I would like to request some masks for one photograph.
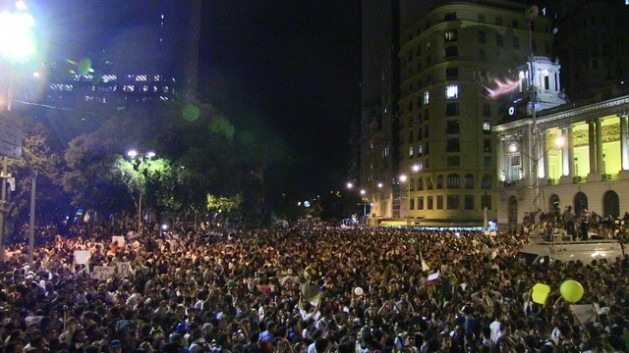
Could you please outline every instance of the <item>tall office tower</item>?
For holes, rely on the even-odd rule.
[[[48,34],[45,63],[48,81],[40,101],[52,106],[71,106],[80,102],[99,103],[120,109],[136,103],[168,101],[176,99],[194,99],[196,93],[201,0],[143,0],[130,2],[121,0],[92,0],[87,9],[84,1],[72,0],[62,5],[57,1],[33,3],[32,9],[40,14],[40,26],[46,29]]]
[[[360,153],[360,171],[359,180],[360,188],[366,191],[365,196],[372,205],[371,215],[380,214],[384,217],[399,217],[399,184],[396,177],[399,164],[397,151],[399,146],[397,130],[399,125],[399,111],[397,102],[399,98],[399,0],[384,1],[380,0],[364,0],[362,4],[362,76],[361,80],[362,98]]]
[[[629,55],[629,39],[626,34],[626,24],[629,20],[629,2],[624,0],[552,0],[553,7],[556,12],[555,47],[554,54],[560,58],[562,66],[562,79],[567,95],[574,101],[599,101],[619,96],[628,92],[629,86],[629,63],[626,59]]]
[[[484,217],[495,218],[496,197],[494,193],[496,160],[491,130],[500,115],[500,102],[489,99],[488,90],[507,84],[506,77],[512,77],[514,68],[526,63],[531,53],[547,57],[552,47],[551,20],[543,16],[527,17],[528,7],[520,1],[440,1],[418,5],[406,0],[401,5],[402,16],[398,57],[400,63],[399,108],[399,127],[391,133],[397,136],[399,154],[393,158],[399,160],[397,174],[372,174],[371,184],[383,185],[382,191],[368,187],[367,194],[374,205],[371,214],[371,224],[399,223],[409,225],[435,226],[470,223],[480,224]],[[377,151],[370,156],[369,167],[386,163],[385,154]],[[368,147],[377,146],[377,135],[370,135],[365,143]],[[399,182],[400,193],[395,194],[390,186],[390,179]],[[400,206],[399,215],[393,211],[396,197]]]

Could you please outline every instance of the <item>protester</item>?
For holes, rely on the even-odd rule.
[[[74,237],[48,236],[52,240],[36,249],[33,266],[25,265],[26,257],[13,245],[7,262],[2,265],[1,326],[3,352],[174,352],[255,353],[278,352],[301,353],[350,352],[508,352],[589,351],[610,352],[626,350],[629,339],[629,256],[612,261],[555,263],[543,268],[534,268],[515,255],[528,237],[515,236],[500,233],[492,237],[478,232],[433,231],[312,226],[231,232],[215,230],[193,231],[191,227],[176,227],[170,231],[134,236],[108,233],[104,228]],[[586,290],[578,304],[593,304],[594,315],[584,321],[564,299],[558,289],[565,279],[576,279]],[[531,301],[531,289],[538,282],[553,288],[544,305]],[[76,250],[88,255],[77,265]]]

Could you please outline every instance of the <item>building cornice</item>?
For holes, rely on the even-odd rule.
[[[537,119],[537,125],[556,125],[557,122],[569,122],[587,119],[593,112],[605,115],[614,114],[624,114],[629,115],[629,96],[620,97],[589,105],[543,116]],[[515,121],[497,125],[493,128],[494,132],[502,132],[525,126],[532,125],[532,117],[529,117]],[[627,105],[627,107],[622,106]]]

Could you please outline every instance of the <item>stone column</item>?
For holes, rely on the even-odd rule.
[[[620,131],[621,165],[621,169],[619,173],[618,178],[624,180],[629,180],[629,146],[628,117],[626,113],[622,114],[619,114],[620,124]]]
[[[539,166],[540,170],[539,171],[539,175],[541,179],[548,180],[548,174],[547,176],[549,165],[548,158],[547,154],[549,150],[547,144],[548,146],[546,135],[544,129],[540,129],[539,137],[541,145],[540,161]]]
[[[506,163],[505,160],[507,157],[505,153],[505,136],[499,134],[497,144],[497,155],[498,157],[496,161],[497,165],[497,180],[502,182],[506,181],[506,171],[505,167]]]
[[[598,173],[597,162],[597,156],[596,151],[597,153],[596,134],[596,125],[594,121],[588,121],[588,139],[589,161],[589,173],[592,175]]]
[[[598,118],[595,122],[596,128],[596,153],[597,167],[597,171],[600,175],[607,174],[607,171],[605,170],[603,152],[603,140],[602,133],[601,120]]]
[[[623,171],[629,171],[629,149],[628,132],[628,128],[627,115],[620,115],[620,137],[621,159],[622,157],[621,163],[621,167]]]
[[[561,129],[561,134],[565,142],[562,148],[562,175],[560,179],[560,183],[572,183],[572,146],[573,144],[571,138],[571,128],[568,126],[562,126]]]

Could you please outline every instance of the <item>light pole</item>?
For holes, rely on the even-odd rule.
[[[405,214],[405,218],[407,219],[407,226],[410,226],[410,202],[411,198],[410,181],[407,185],[407,190],[408,194],[407,199],[407,206]],[[399,175],[399,179],[401,183],[405,183],[409,180],[406,174]]]
[[[533,216],[533,237],[539,237],[539,212],[541,211],[540,204],[541,193],[540,174],[540,162],[545,158],[547,158],[549,152],[553,149],[563,147],[565,140],[562,136],[558,136],[554,142],[554,145],[549,147],[545,150],[538,153],[537,146],[533,146],[533,155],[527,154],[520,146],[519,142],[512,144],[509,148],[509,153],[518,153],[531,160],[533,164],[532,172],[535,174],[532,176],[533,188],[533,205],[534,209],[532,214]],[[538,143],[535,138],[532,144],[536,144]],[[545,171],[546,174],[549,171]]]
[[[23,1],[16,2],[14,11],[0,11],[0,57],[9,69],[7,73],[8,79],[8,85],[6,91],[6,108],[0,110],[3,112],[10,112],[12,108],[13,92],[13,73],[11,67],[15,64],[26,61],[34,55],[36,51],[33,29],[35,22],[33,17],[26,11],[26,7]],[[4,229],[5,221],[6,183],[6,179],[10,177],[8,173],[8,157],[4,154],[2,165],[2,173],[0,174],[1,184],[0,217],[0,262],[5,262],[5,248]],[[32,246],[33,240],[29,239],[30,253],[32,257]],[[31,220],[34,216],[34,209],[31,212]],[[32,193],[35,191],[33,186]]]
[[[140,172],[144,175],[142,168],[144,164],[145,159],[150,159],[155,157],[155,152],[149,151],[143,154],[134,149],[127,151],[127,155],[134,163],[134,168]],[[140,182],[138,182],[138,192],[137,215],[137,230],[139,236],[142,232],[142,211],[143,189]]]

